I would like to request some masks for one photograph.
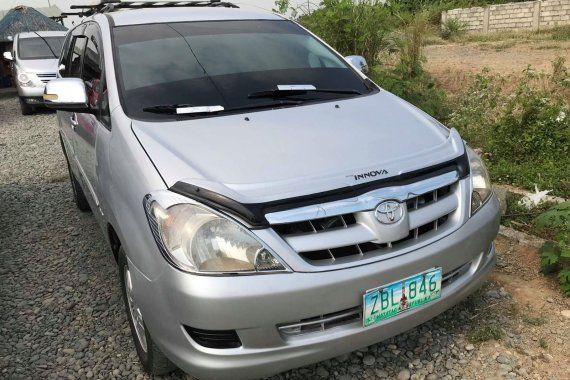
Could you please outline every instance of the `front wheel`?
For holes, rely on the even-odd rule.
[[[162,375],[171,372],[177,368],[160,350],[153,341],[144,322],[141,311],[135,300],[131,273],[128,266],[128,262],[122,246],[119,251],[118,263],[119,265],[119,273],[123,298],[124,300],[128,319],[133,339],[139,359],[146,372],[153,375]]]
[[[19,99],[21,110],[22,115],[31,115],[34,113],[34,109],[33,106],[28,105],[25,100],[24,98],[20,97]]]

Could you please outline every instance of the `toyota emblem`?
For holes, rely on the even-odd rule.
[[[378,221],[383,224],[392,224],[396,223],[402,219],[404,215],[404,207],[402,207],[402,204],[396,201],[386,201],[381,203],[376,207],[375,212],[375,216]]]

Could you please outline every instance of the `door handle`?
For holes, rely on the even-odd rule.
[[[71,118],[70,116],[71,127],[74,132],[79,124],[77,119],[77,115],[76,113],[72,113]]]

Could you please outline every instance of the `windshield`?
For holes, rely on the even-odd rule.
[[[45,42],[40,37],[22,38],[18,40],[18,53],[19,59],[55,59],[59,57],[65,37],[61,36],[62,37],[44,37]],[[53,55],[51,50],[55,53],[56,57]],[[49,48],[45,43],[49,43]]]
[[[269,95],[264,98],[252,94],[262,91],[278,90],[278,86],[302,85],[317,89],[355,90],[347,93],[311,91],[291,93],[291,98],[305,102],[355,96],[370,92],[367,84],[332,51],[295,24],[289,21],[216,21],[124,26],[114,29],[117,63],[119,69],[123,104],[126,113],[133,118],[173,118],[168,114],[150,114],[142,109],[163,105],[182,105],[194,107],[222,106],[225,110],[242,109],[268,102]],[[283,102],[283,95],[280,104],[299,104],[294,102]]]

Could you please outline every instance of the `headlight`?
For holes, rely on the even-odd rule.
[[[21,85],[26,86],[28,86],[32,84],[30,75],[26,73],[20,73],[17,78]]]
[[[236,222],[208,210],[202,206],[191,203],[182,203],[174,196],[167,195],[162,202],[164,208],[154,196],[148,195],[144,199],[146,213],[154,236],[161,251],[172,264],[182,270],[195,273],[261,273],[279,271],[286,271],[285,267],[274,254],[269,251],[253,234]]]
[[[471,216],[489,199],[492,193],[492,188],[488,172],[482,160],[471,148],[466,146],[470,164],[471,179],[472,185],[471,208]]]

